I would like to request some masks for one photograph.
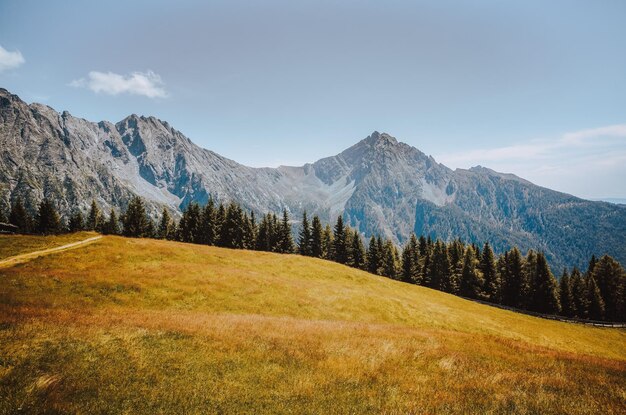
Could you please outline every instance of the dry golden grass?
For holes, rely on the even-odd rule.
[[[79,241],[97,235],[95,232],[78,232],[74,233],[53,236],[23,235],[18,236],[8,235],[0,235],[0,260],[17,255],[26,253],[55,247]]]
[[[523,413],[626,413],[626,331],[543,320],[473,303],[439,292],[386,279],[324,261],[294,256],[231,250],[160,241],[106,237],[96,243],[0,271],[0,413],[84,413]]]

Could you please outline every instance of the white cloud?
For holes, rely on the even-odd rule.
[[[502,172],[513,173],[540,185],[586,197],[603,197],[609,196],[621,197],[626,194],[626,154],[626,124],[620,124],[566,133],[551,139],[538,139],[496,148],[462,151],[434,156],[437,160],[451,167],[466,168],[477,165],[483,165]]]
[[[164,83],[159,75],[150,70],[146,72],[134,72],[128,75],[122,75],[111,72],[106,72],[90,71],[87,78],[82,78],[72,81],[69,85],[73,87],[80,87],[87,88],[97,93],[101,92],[111,95],[117,95],[126,93],[134,95],[140,95],[152,98],[162,98],[167,97],[167,93],[164,88]]]
[[[20,51],[17,50],[13,52],[8,51],[1,46],[0,47],[0,73],[6,70],[14,69],[22,65],[25,61],[25,60]]]

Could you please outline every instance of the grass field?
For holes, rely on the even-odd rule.
[[[433,290],[389,280],[329,262],[292,255],[230,250],[171,242],[107,237],[90,245],[41,258],[0,271],[0,413],[127,413],[131,414],[248,413],[512,413],[529,414],[626,413],[626,331],[545,320],[481,305]]]
[[[95,232],[79,232],[75,233],[53,236],[19,235],[21,236],[0,235],[0,260],[13,256],[63,245],[82,240],[97,235]]]

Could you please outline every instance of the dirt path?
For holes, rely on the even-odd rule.
[[[71,249],[85,245],[98,240],[103,237],[99,235],[97,236],[91,237],[84,240],[75,242],[60,246],[56,247],[32,252],[18,255],[4,259],[5,260],[0,260],[0,269],[9,267],[43,256]]]

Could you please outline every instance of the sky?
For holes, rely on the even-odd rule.
[[[586,198],[626,198],[626,0],[581,0],[349,1],[124,1],[88,2],[77,0],[48,1],[0,0],[0,85],[28,102],[40,102],[93,121],[118,121],[130,114],[151,115],[167,121],[201,146],[250,166],[301,165],[342,151],[377,130],[416,147],[453,169],[479,165],[519,175],[537,184]]]

